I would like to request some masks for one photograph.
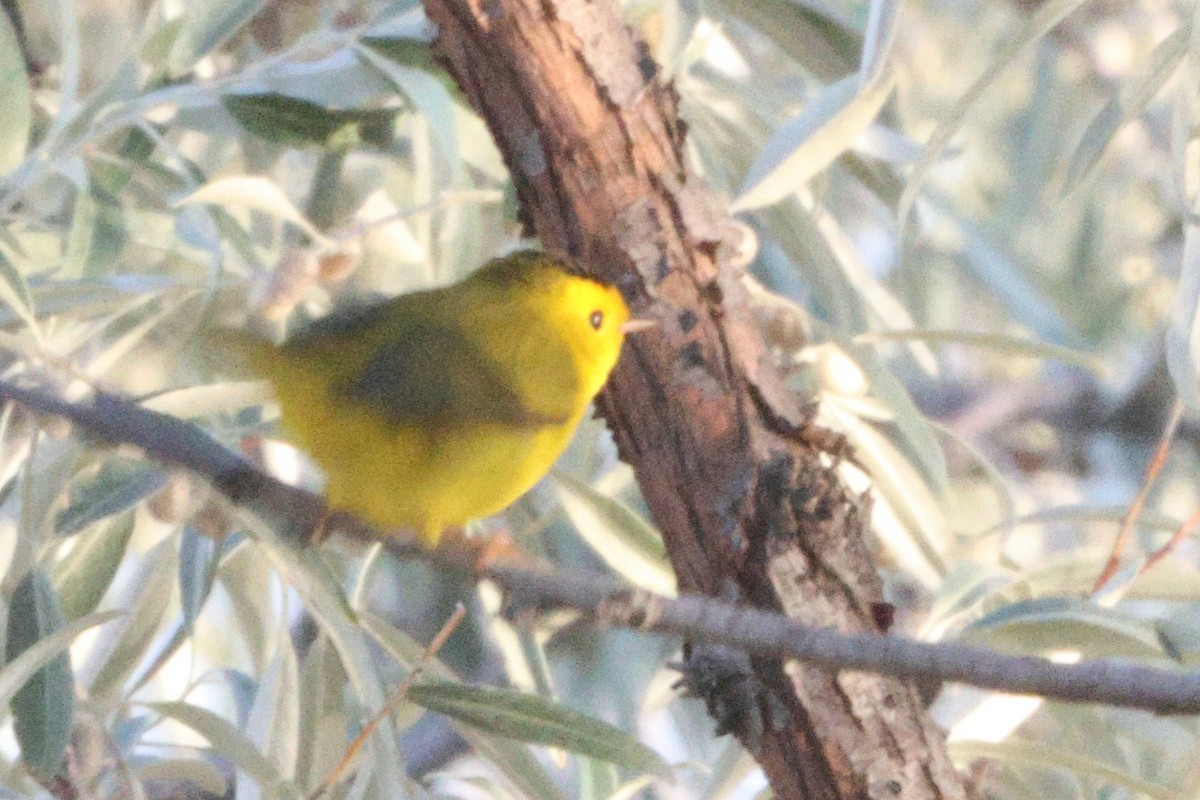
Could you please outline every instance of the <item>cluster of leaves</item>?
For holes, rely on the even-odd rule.
[[[1134,562],[1097,602],[1085,600],[1173,391],[1160,346],[1181,257],[1184,290],[1170,324],[1170,374],[1192,404],[1196,274],[1194,168],[1187,164],[1199,48],[1189,14],[1156,2],[1091,10],[1080,0],[1002,6],[946,0],[837,4],[816,0],[635,0],[624,9],[680,92],[695,164],[747,223],[750,275],[764,327],[797,389],[817,394],[825,421],[848,436],[873,477],[880,554],[904,632],[1068,658],[1117,655],[1172,662],[1196,660],[1199,598],[1187,551],[1143,574]],[[67,0],[5,3],[0,25],[0,295],[0,346],[6,371],[76,391],[84,382],[118,388],[155,408],[204,425],[231,444],[271,428],[263,392],[188,354],[200,326],[258,311],[278,324],[320,314],[349,294],[392,294],[458,278],[518,236],[507,175],[486,131],[431,61],[429,29],[416,2],[218,0],[127,8]],[[300,797],[321,785],[357,728],[421,659],[422,645],[469,589],[444,576],[369,553],[296,554],[255,521],[227,515],[204,491],[144,460],[67,435],[9,408],[0,417],[0,549],[7,660],[0,672],[0,706],[15,720],[0,785],[21,796],[43,793],[63,774],[92,797],[144,790],[166,777],[219,795]],[[344,791],[355,797],[744,797],[759,790],[752,763],[730,740],[714,740],[698,703],[672,698],[667,643],[623,633],[585,634],[557,619],[533,631],[509,625],[486,587],[473,596],[472,617],[370,740]],[[994,787],[1003,796],[1085,796],[1110,790],[1164,797],[1195,795],[1198,730],[1192,722],[946,691],[935,706],[958,759],[992,758]],[[607,569],[660,592],[675,585],[658,539],[598,423],[585,424],[555,477],[507,515],[518,541],[559,564]],[[1200,500],[1188,480],[1195,451],[1182,442],[1140,527],[1143,548],[1161,543]],[[421,708],[443,713],[470,745],[470,757],[443,763]],[[306,473],[288,449],[266,451],[275,468]]]

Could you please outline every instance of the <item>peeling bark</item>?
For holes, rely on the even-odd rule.
[[[752,315],[739,274],[729,266],[737,234],[723,206],[688,167],[683,150],[685,131],[672,88],[659,82],[654,61],[617,16],[616,3],[584,0],[426,0],[427,12],[439,30],[436,46],[444,63],[495,136],[517,186],[525,220],[549,250],[567,254],[621,287],[636,313],[660,320],[660,328],[632,338],[598,406],[613,431],[623,458],[632,465],[684,591],[728,596],[811,623],[852,631],[872,631],[883,596],[868,546],[869,502],[846,489],[834,469],[844,450],[837,437],[812,425],[810,416],[780,383]],[[755,725],[725,704],[736,734],[762,764],[777,798],[966,798],[964,779],[949,762],[941,733],[927,716],[912,685],[904,681],[849,672],[838,675],[797,664],[752,658],[742,710],[760,717]]]

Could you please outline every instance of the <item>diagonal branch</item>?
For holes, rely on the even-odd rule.
[[[566,253],[621,287],[637,313],[659,319],[659,329],[630,342],[598,404],[624,460],[633,467],[682,591],[729,598],[809,624],[874,635],[883,591],[870,546],[870,503],[842,484],[835,463],[848,455],[836,436],[813,425],[774,367],[734,261],[737,228],[726,207],[687,163],[686,130],[673,86],[660,79],[654,59],[624,24],[617,0],[423,0],[428,15],[438,28],[435,50],[474,108],[482,115],[509,168],[527,225],[551,252]],[[722,730],[733,732],[752,751],[779,800],[966,798],[972,791],[948,757],[943,737],[910,682],[859,673],[832,674],[825,670],[770,658],[743,659],[739,681],[724,681],[722,671],[701,674],[713,654],[687,647],[687,669]]]

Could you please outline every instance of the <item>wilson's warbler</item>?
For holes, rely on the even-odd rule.
[[[350,512],[384,531],[408,527],[432,545],[445,529],[501,510],[531,488],[552,466],[616,363],[627,331],[647,325],[632,319],[618,290],[577,273],[570,264],[540,252],[523,251],[493,260],[460,283],[445,288],[404,295],[368,309],[330,315],[277,346],[248,334],[229,332],[220,338],[234,346],[253,371],[271,382],[281,408],[283,432],[312,456],[327,475],[326,495],[331,508]]]

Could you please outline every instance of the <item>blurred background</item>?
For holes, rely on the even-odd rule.
[[[739,220],[743,266],[761,324],[792,387],[819,399],[822,421],[848,437],[871,476],[846,466],[846,481],[873,494],[876,554],[902,634],[1072,660],[1112,655],[1194,666],[1200,653],[1199,552],[1191,536],[1146,565],[1199,509],[1194,325],[1200,289],[1196,115],[1200,51],[1192,3],[964,0],[629,0],[622,9],[679,93],[692,162]],[[414,697],[377,733],[335,797],[746,798],[767,795],[751,758],[673,687],[679,642],[623,632],[593,632],[562,616],[519,627],[504,618],[497,593],[351,543],[297,556],[190,478],[9,407],[0,416],[0,566],[9,665],[0,671],[0,795],[50,797],[58,773],[87,797],[234,797],[303,797],[319,785],[460,600],[471,610],[426,677],[521,691]],[[265,389],[197,353],[196,333],[213,324],[247,325],[278,336],[343,304],[456,281],[490,257],[525,245],[505,167],[486,130],[432,58],[432,32],[417,2],[218,0],[4,0],[0,37],[0,359],[7,379],[20,375],[80,397],[91,383],[197,423],[285,478],[319,488],[320,475],[275,433],[276,412]],[[955,759],[995,797],[1195,797],[1200,785],[1196,720],[934,687],[928,692]],[[602,422],[587,422],[550,478],[500,518],[479,523],[480,535],[505,528],[532,557],[610,573],[663,592],[675,585],[628,469],[618,462]],[[1111,581],[1095,585],[1163,432],[1172,446]],[[35,641],[56,635],[49,665],[27,689],[13,658]],[[546,748],[543,729],[555,725],[580,732],[579,741]],[[503,737],[480,721],[508,709]]]

